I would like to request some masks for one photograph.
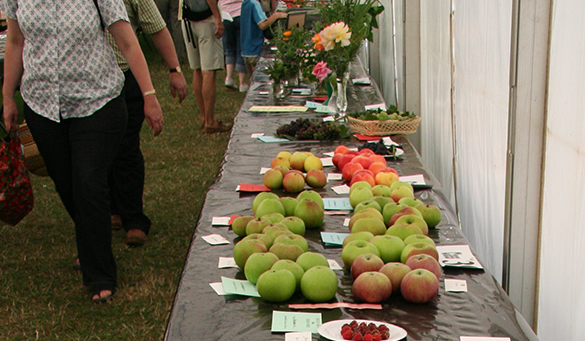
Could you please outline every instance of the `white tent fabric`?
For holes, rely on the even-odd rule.
[[[582,19],[585,15],[585,3],[581,0],[570,0],[561,2],[553,1],[551,23],[547,120],[543,193],[538,306],[538,322],[537,333],[541,340],[582,340],[585,333],[585,293],[582,288],[585,277],[582,266],[585,262],[585,231],[582,226],[585,219],[585,157],[585,95],[585,23]]]

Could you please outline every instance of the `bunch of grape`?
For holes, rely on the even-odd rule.
[[[305,118],[300,118],[290,123],[281,126],[276,130],[276,135],[280,137],[288,137],[300,140],[335,140],[341,138],[341,132],[338,126],[333,122],[323,122],[315,121]]]
[[[358,323],[354,320],[348,324],[344,324],[341,329],[341,334],[344,340],[363,341],[377,341],[386,340],[390,337],[389,333],[389,329],[384,325],[377,326],[373,323],[366,324],[365,322]]]

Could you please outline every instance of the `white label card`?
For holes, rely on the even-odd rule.
[[[336,119],[332,116],[327,116],[322,118],[323,122],[334,122],[335,120]]]
[[[439,262],[442,267],[448,266],[455,267],[470,268],[483,269],[482,265],[481,265],[477,259],[472,253],[468,245],[446,245],[442,246],[437,246],[437,250],[439,254]]]
[[[217,245],[230,244],[230,242],[222,236],[218,234],[210,234],[212,235],[202,236],[202,237],[205,241],[211,245]]]
[[[229,226],[230,224],[231,217],[212,217],[212,226]]]
[[[350,187],[346,185],[348,184],[342,184],[344,185],[337,186],[333,186],[332,189],[336,194],[340,195],[345,194],[349,194],[350,190]]]
[[[425,177],[421,174],[417,174],[415,175],[400,176],[399,178],[399,181],[409,183],[412,185],[417,184],[426,184],[424,178]]]
[[[448,292],[467,292],[467,285],[465,280],[451,279],[446,279],[444,280],[445,284],[445,291]]]
[[[327,175],[327,179],[330,180],[343,180],[342,174],[340,173],[328,173]]]
[[[328,262],[331,269],[334,270],[343,270],[343,269],[335,260],[331,259],[327,259]]]
[[[209,283],[209,284],[214,290],[217,294],[218,295],[222,296],[224,295],[228,295],[225,291],[221,282],[215,282],[213,283]]]
[[[346,218],[344,221],[343,226],[348,227],[349,225],[350,219],[352,218]]]
[[[263,133],[253,133],[252,135],[251,133],[251,138],[255,138],[256,139],[260,137],[266,135]]]
[[[509,341],[512,340],[508,337],[487,337],[469,336],[461,336],[460,339],[460,341]]]
[[[271,169],[272,168],[266,167],[261,167],[260,172],[261,175],[265,174],[267,171]]]
[[[326,157],[324,158],[320,158],[320,159],[322,163],[323,167],[332,167],[334,166],[332,161],[332,157]]]
[[[233,257],[219,257],[218,268],[238,268],[238,266],[235,261]]]

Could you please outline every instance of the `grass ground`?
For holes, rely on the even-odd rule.
[[[146,178],[144,198],[145,211],[154,223],[147,244],[141,248],[129,248],[124,244],[124,231],[114,231],[112,244],[118,267],[119,286],[115,299],[110,304],[98,305],[90,303],[88,290],[82,285],[81,274],[72,267],[76,254],[73,224],[63,207],[49,178],[31,175],[34,190],[35,208],[17,227],[0,224],[0,340],[159,340],[163,337],[174,296],[188,249],[206,193],[218,174],[230,133],[208,135],[203,133],[198,109],[192,91],[191,80],[192,74],[187,65],[182,65],[190,88],[188,98],[180,105],[171,96],[168,87],[168,70],[156,53],[143,44],[159,100],[165,116],[165,129],[159,137],[153,138],[146,123],[142,132],[142,149],[146,162]],[[225,75],[222,71],[217,78],[217,97],[216,118],[225,122],[232,122],[244,99],[244,94],[224,88],[223,81]]]

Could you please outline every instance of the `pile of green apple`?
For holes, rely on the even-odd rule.
[[[327,259],[320,253],[309,251],[309,246],[304,236],[306,229],[317,228],[322,225],[324,214],[323,201],[319,193],[311,190],[300,192],[296,198],[288,197],[279,198],[276,194],[269,192],[262,192],[255,197],[252,206],[253,216],[239,216],[232,223],[232,229],[238,236],[245,237],[235,244],[233,251],[233,257],[239,268],[243,270],[247,280],[256,285],[261,298],[270,302],[282,302],[290,299],[295,292],[301,292],[306,299],[313,302],[325,302],[331,300],[337,292],[337,275],[330,269]]]
[[[323,165],[321,159],[310,152],[304,152],[296,151],[292,153],[285,151],[280,151],[277,155],[271,162],[271,167],[263,176],[263,181],[264,185],[271,189],[278,189],[283,188],[286,192],[293,193],[300,193],[307,185],[313,188],[324,188],[327,182],[327,177],[323,170]]]
[[[352,291],[356,299],[375,304],[386,300],[393,294],[401,294],[405,300],[415,303],[425,303],[437,295],[442,271],[438,261],[438,253],[434,242],[428,235],[429,228],[435,228],[441,219],[441,211],[436,205],[426,205],[420,200],[414,198],[414,192],[410,184],[398,181],[385,189],[380,189],[378,184],[372,188],[368,182],[358,182],[350,187],[350,202],[355,211],[349,223],[350,234],[343,242],[341,257],[345,267],[350,269],[353,279]]]

